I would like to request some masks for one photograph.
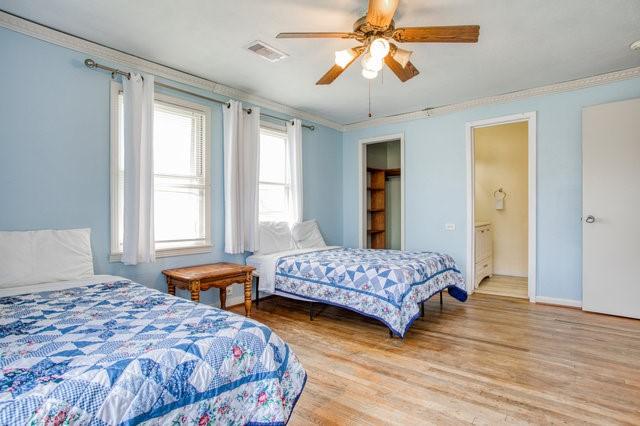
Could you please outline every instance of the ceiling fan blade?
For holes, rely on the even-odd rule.
[[[336,64],[327,71],[316,83],[316,85],[326,85],[330,84],[338,77],[355,61],[360,57],[364,49],[363,50],[361,47],[352,49],[354,55],[351,61],[344,66],[344,68]]]
[[[431,42],[462,43],[474,43],[478,41],[480,25],[466,25],[464,26],[445,26],[423,27],[411,27],[397,28],[393,33],[392,37],[399,42]]]
[[[404,67],[390,55],[387,55],[384,60],[386,64],[402,82],[405,82],[419,74],[419,72],[409,60]]]
[[[398,6],[399,0],[369,0],[368,11],[366,18],[366,22],[373,27],[382,28],[386,29],[391,22]]]
[[[352,39],[356,38],[356,34],[348,32],[286,32],[284,33],[279,33],[275,38],[333,38],[348,39]]]

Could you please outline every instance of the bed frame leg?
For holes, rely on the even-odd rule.
[[[310,321],[313,321],[313,307],[314,303],[313,302],[309,302],[309,315]]]
[[[259,302],[260,298],[259,291],[259,276],[256,276],[256,294],[255,301],[256,311],[259,307]]]
[[[443,304],[443,295],[441,290],[440,292],[440,305],[442,308]]]
[[[424,318],[425,313],[424,302],[425,301],[421,302],[420,309],[420,314],[421,318]]]
[[[389,337],[392,338],[394,337],[393,331],[390,329],[389,330]]]

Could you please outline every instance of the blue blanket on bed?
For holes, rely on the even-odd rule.
[[[281,257],[277,262],[275,283],[278,291],[325,303],[347,308],[382,321],[397,335],[404,336],[411,324],[419,315],[419,304],[440,291],[447,289],[452,296],[461,301],[465,301],[467,297],[464,279],[451,256],[432,252],[339,248]]]
[[[227,424],[285,424],[304,386],[306,373],[288,345],[267,327],[245,317],[161,293],[128,281],[119,281],[63,290],[0,298],[0,424],[37,424],[128,425],[141,423],[182,425]]]

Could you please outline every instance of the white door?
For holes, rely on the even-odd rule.
[[[584,310],[629,317],[640,318],[640,98],[628,101],[618,102],[588,107],[583,110],[583,305]]]

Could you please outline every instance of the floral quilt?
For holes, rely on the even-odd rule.
[[[286,423],[306,382],[306,372],[287,344],[266,326],[242,316],[165,294],[129,281],[118,281],[62,290],[0,298],[0,424],[59,425],[131,425],[135,424],[174,425],[250,424],[269,425]]]
[[[420,313],[419,304],[439,292],[448,289],[449,294],[461,301],[465,301],[467,297],[464,279],[451,256],[434,252],[338,248],[280,257],[277,262],[275,284],[278,291],[315,301],[347,308],[366,316],[381,320],[395,335],[404,336],[410,326]]]

